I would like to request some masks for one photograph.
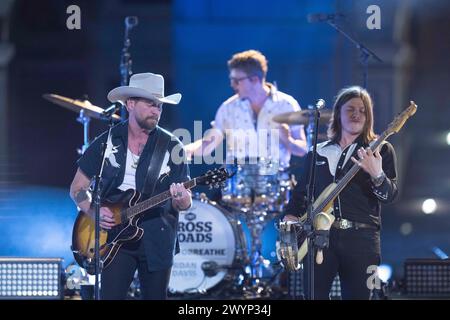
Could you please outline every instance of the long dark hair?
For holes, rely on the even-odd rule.
[[[330,121],[327,134],[329,139],[334,142],[339,143],[341,136],[342,131],[341,114],[341,109],[344,104],[353,98],[359,98],[362,100],[365,107],[365,111],[366,121],[363,130],[361,134],[365,143],[367,144],[377,138],[373,130],[373,103],[371,98],[368,92],[363,88],[359,86],[352,86],[343,89],[339,91],[338,95],[336,96],[335,101],[333,108],[333,115]]]

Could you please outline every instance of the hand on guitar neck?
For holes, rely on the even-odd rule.
[[[173,183],[170,187],[170,191],[172,198],[172,205],[174,209],[178,211],[182,211],[186,210],[190,207],[192,202],[191,191],[185,188],[185,186],[181,183]]]
[[[369,147],[365,149],[361,147],[357,151],[359,159],[358,161],[355,157],[351,157],[351,160],[359,166],[373,178],[378,177],[383,172],[382,165],[382,158],[377,148],[373,153]]]

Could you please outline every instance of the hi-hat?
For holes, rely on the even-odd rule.
[[[93,105],[87,100],[81,101],[82,100],[73,99],[54,94],[44,94],[43,97],[47,100],[72,111],[78,113],[83,109],[85,116],[97,119],[104,120],[102,114],[104,110],[103,108]],[[114,114],[113,117],[114,120],[120,120],[120,116]]]
[[[311,110],[300,110],[302,111],[289,112],[280,114],[273,117],[272,120],[279,123],[284,123],[292,125],[309,125],[310,121],[314,121],[314,112]],[[321,110],[320,115],[319,124],[324,124],[328,123],[331,118],[332,113],[331,110]]]

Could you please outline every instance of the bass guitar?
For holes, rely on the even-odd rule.
[[[307,232],[304,227],[307,217],[306,213],[299,217],[299,222],[287,221],[280,222],[278,226],[279,236],[279,240],[277,243],[277,254],[278,258],[286,269],[290,271],[294,271],[298,270],[303,259],[306,256],[308,248],[308,241]],[[333,208],[333,202],[336,198],[359,171],[360,167],[355,163],[351,168],[338,183],[332,183],[326,187],[313,204],[312,213],[314,230],[325,231],[329,230],[336,217],[332,214]],[[369,146],[373,153],[387,138],[401,129],[409,117],[411,117],[417,111],[417,105],[411,100],[410,106],[395,118],[384,132]],[[316,263],[321,264],[323,257],[322,250],[318,249],[316,257]]]

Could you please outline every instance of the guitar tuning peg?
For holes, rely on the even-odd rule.
[[[213,188],[213,184],[210,184],[208,187],[209,190],[212,190]]]

